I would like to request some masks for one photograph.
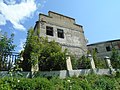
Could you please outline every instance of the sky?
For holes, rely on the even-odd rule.
[[[16,34],[15,35],[14,40],[14,44],[17,46],[15,50],[17,51],[15,52],[19,52],[22,50],[26,39],[27,31],[30,27],[34,27],[36,22],[38,19],[38,17],[39,13],[48,14],[48,11],[52,11],[71,17],[75,19],[77,24],[79,24],[83,26],[85,37],[88,41],[88,44],[104,41],[112,40],[116,39],[120,39],[120,32],[119,28],[120,20],[120,0],[0,0],[0,31],[7,32],[9,36],[12,33]]]

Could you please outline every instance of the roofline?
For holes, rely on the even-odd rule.
[[[51,17],[45,14],[41,13],[40,13],[39,16],[42,15],[47,17]]]
[[[116,40],[111,40],[100,42],[95,43],[91,44],[86,45],[89,46],[90,46],[99,44],[111,42],[120,41],[120,39],[114,39]]]
[[[78,24],[74,23],[74,25],[78,26],[82,28],[83,28],[83,26]]]
[[[68,16],[66,16],[62,14],[57,13],[52,11],[49,11],[48,14],[51,13],[53,13],[64,17],[75,20],[75,19]]]
[[[50,12],[49,10],[48,15],[41,13],[40,12],[39,16],[42,15],[47,17],[52,18],[49,13],[53,13],[67,18],[71,19],[75,21],[75,19],[61,14],[51,11]],[[79,24],[73,23],[73,24],[82,28],[83,28],[83,26]]]

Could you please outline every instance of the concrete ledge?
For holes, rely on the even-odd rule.
[[[54,77],[58,77],[62,79],[67,77],[71,77],[75,76],[78,77],[80,75],[87,75],[93,73],[99,75],[110,75],[111,73],[110,74],[110,69],[93,69],[95,70],[89,69],[80,69],[78,70],[67,70],[53,71],[39,71],[32,74],[34,78],[35,77],[51,77],[49,78]],[[21,75],[22,73],[22,77],[28,78],[31,77],[31,73],[33,72],[20,72]],[[10,76],[10,74],[8,74],[8,71],[0,71],[0,77],[3,77]],[[17,77],[18,75],[19,77],[19,73],[15,73]]]
[[[110,75],[110,69],[96,69],[95,72],[97,75]]]

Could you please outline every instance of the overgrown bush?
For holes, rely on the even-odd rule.
[[[88,58],[84,55],[79,58],[79,59],[75,57],[72,55],[71,56],[71,60],[73,68],[74,69],[90,69],[91,67],[89,58]]]
[[[90,59],[88,58],[84,55],[78,60],[78,65],[76,66],[80,69],[90,69],[91,67],[90,63]]]
[[[93,50],[92,55],[93,59],[95,63],[95,67],[99,69],[103,69],[107,68],[106,63],[104,59],[98,57],[97,54],[96,50]]]
[[[72,65],[73,70],[74,69],[78,69],[77,65],[79,64],[78,61],[78,60],[75,56],[71,54],[70,56]]]
[[[117,90],[115,88],[117,87],[114,85],[115,81],[112,81],[114,80],[113,78],[111,82],[111,80],[105,77],[103,78],[99,78],[101,79],[96,80],[94,86],[95,90]]]
[[[13,43],[14,34],[11,34],[9,38],[8,34],[5,32],[4,34],[1,30],[0,33],[0,70],[5,70],[10,69],[10,66],[7,66],[8,61],[6,60],[8,55],[8,54],[12,54],[12,50],[13,52],[15,48],[16,47]],[[9,63],[10,63],[10,62],[9,61]]]
[[[118,51],[114,48],[112,50],[111,59],[111,63],[113,67],[113,68],[118,69],[120,69],[120,56]]]
[[[116,73],[116,77],[120,77],[120,70],[117,70]]]
[[[23,53],[23,57],[24,59],[22,63],[22,67],[24,71],[29,71],[31,70],[31,66],[33,66],[38,63],[39,63],[39,69],[43,71],[58,70],[66,69],[66,56],[67,50],[64,50],[63,52],[62,48],[59,44],[54,41],[48,41],[48,40],[47,36],[46,38],[41,37],[40,38],[38,34],[35,34],[34,30],[31,28],[32,29],[28,30],[28,33],[24,49]]]
[[[118,77],[114,77],[116,78],[109,76],[102,76],[91,74],[91,75],[75,77],[70,77],[63,79],[58,78],[56,77],[52,78],[49,80],[46,78],[31,78],[33,79],[25,78],[15,78],[9,77],[1,78],[0,81],[0,90],[120,90],[120,78]]]

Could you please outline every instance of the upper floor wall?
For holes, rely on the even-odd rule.
[[[77,30],[84,33],[83,30],[82,25],[79,25],[75,23],[75,19],[67,16],[65,16],[61,14],[56,13],[54,12],[50,11],[49,10],[48,15],[43,14],[39,14],[39,21],[45,22],[48,23],[55,25],[57,25],[63,27]]]
[[[116,39],[118,40],[113,40],[102,42],[91,44],[87,45],[89,51],[92,52],[94,49],[96,51],[98,56],[102,57],[107,56],[111,56],[112,50],[113,48],[119,51],[120,53],[120,39]]]
[[[87,52],[87,48],[86,43],[87,43],[85,38],[83,28],[82,26],[75,23],[75,19],[74,19],[70,17],[66,16],[50,11],[49,11],[48,15],[43,14],[39,14],[39,21],[36,22],[35,29],[34,28],[35,32],[39,29],[40,29],[40,31],[39,36],[48,37],[48,39],[49,41],[54,40],[60,44],[61,44],[63,49],[66,48],[73,54],[77,55],[77,56],[81,55],[80,56],[86,53]]]

